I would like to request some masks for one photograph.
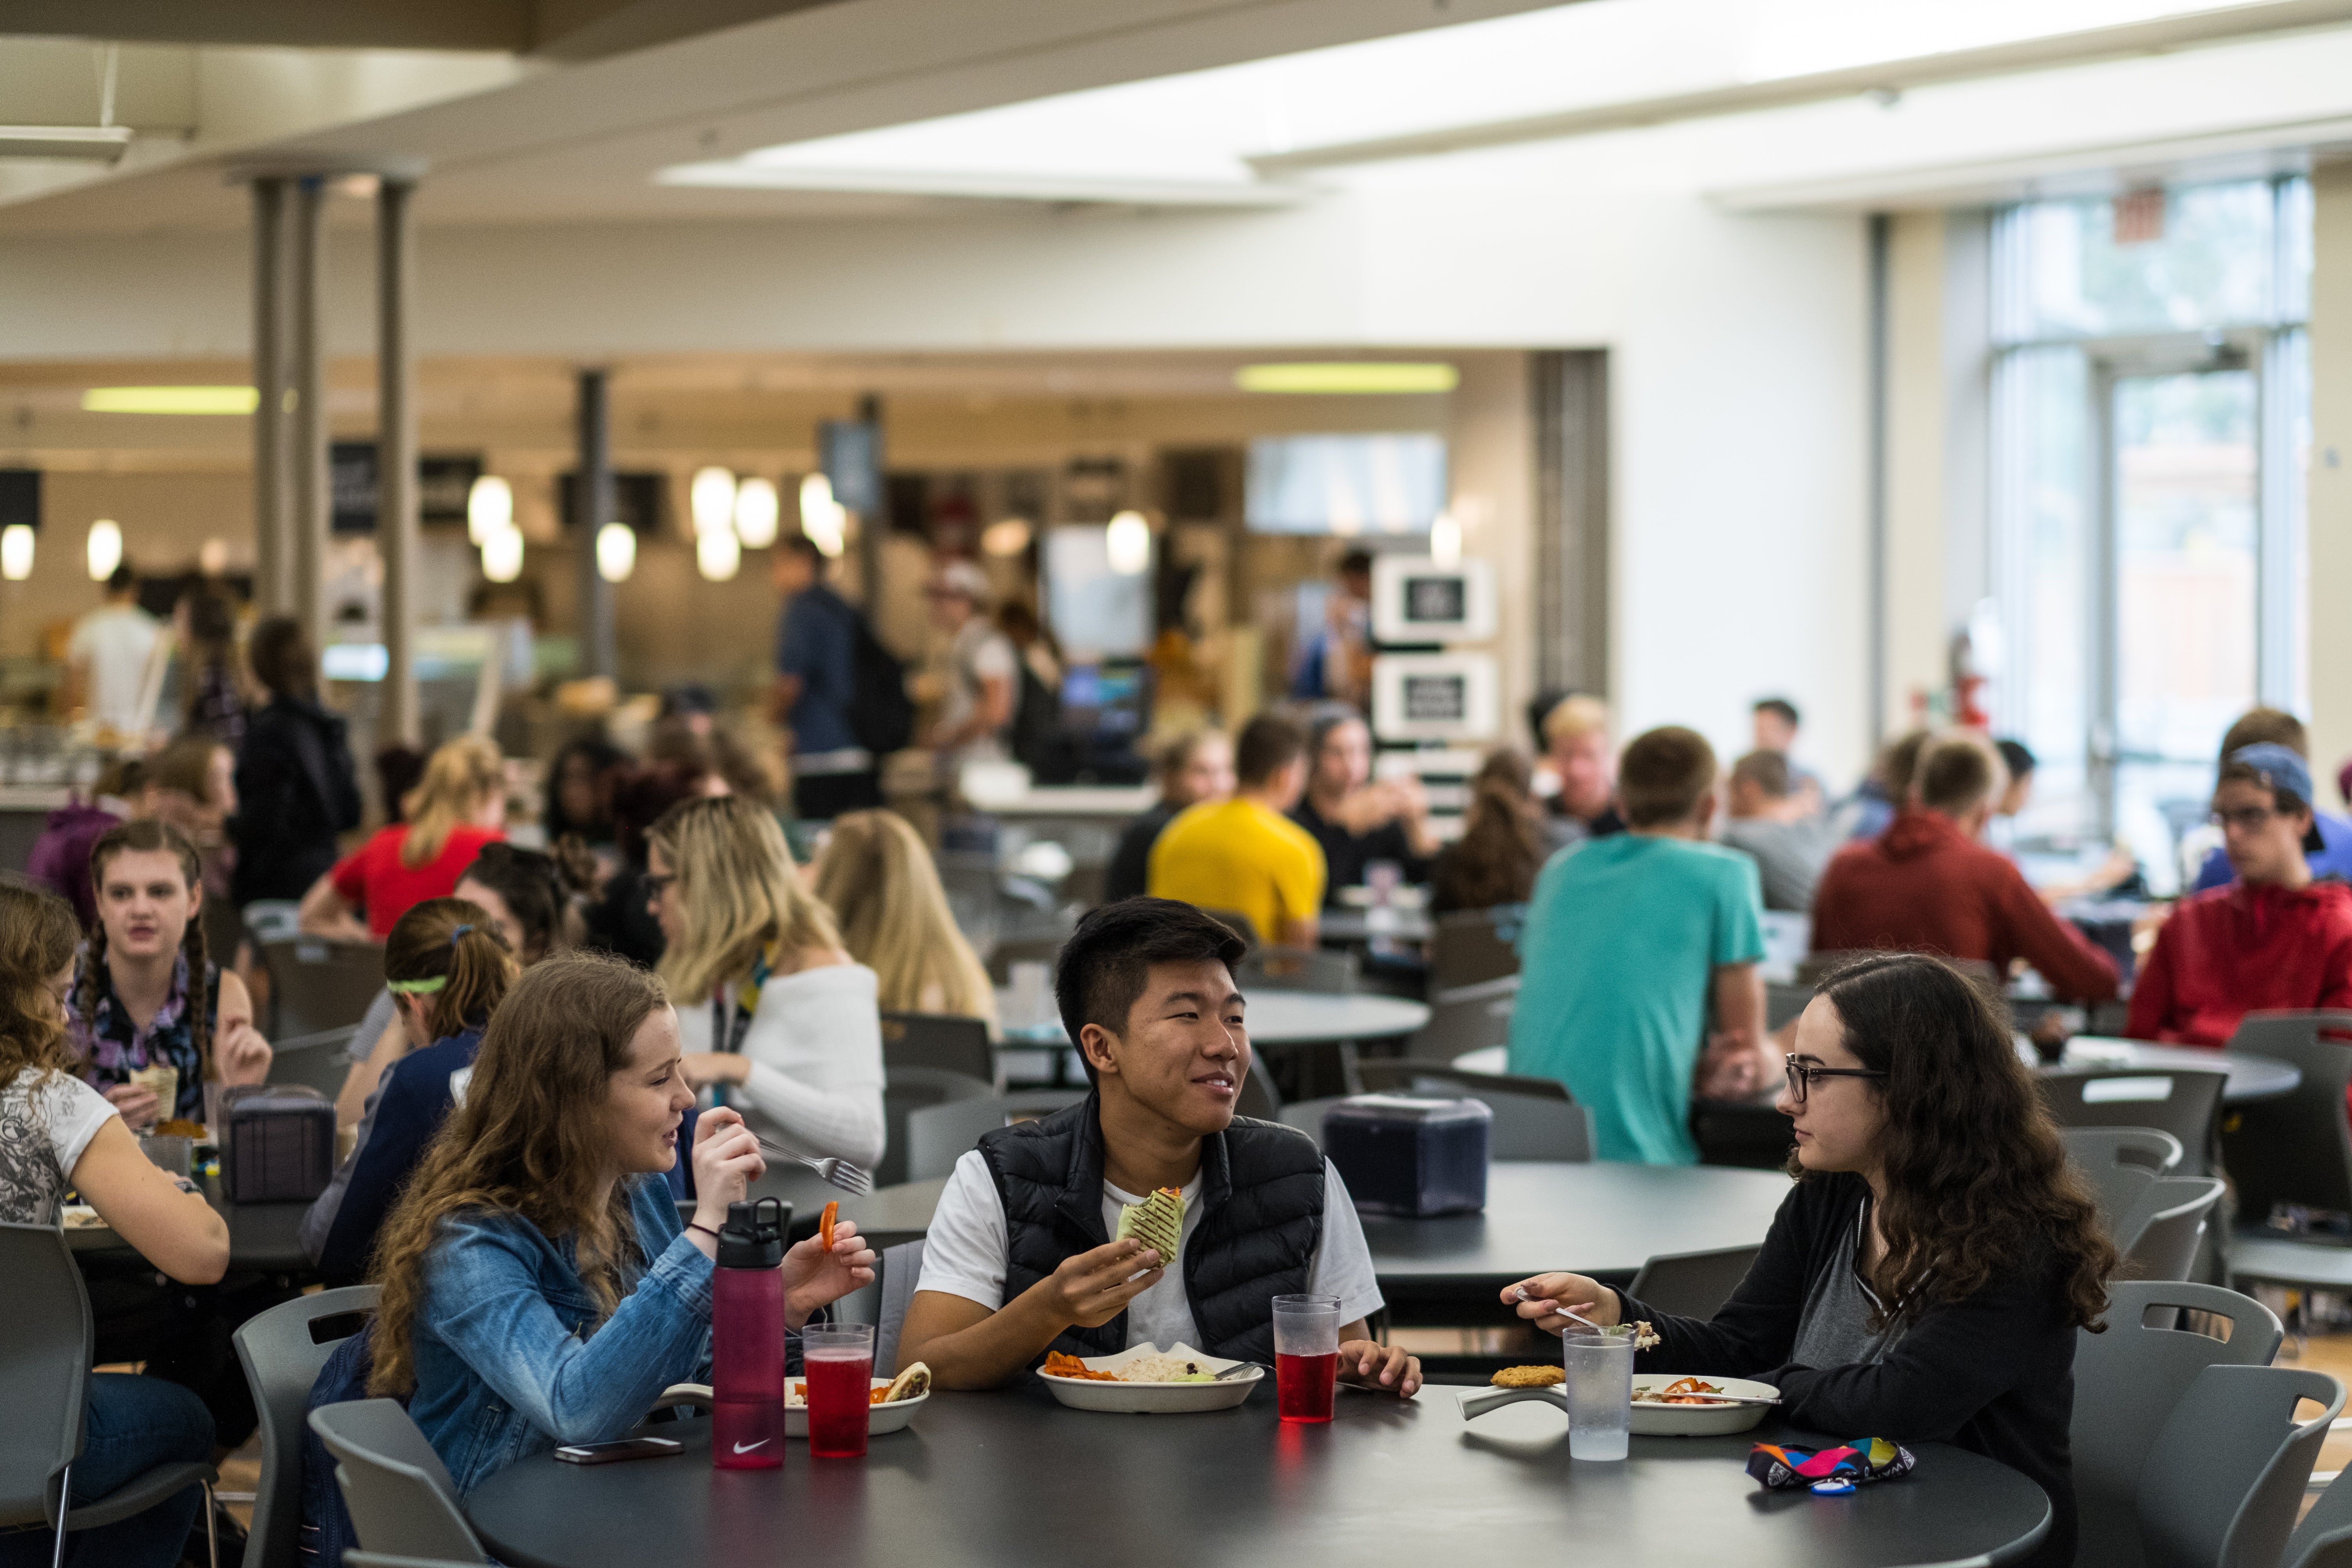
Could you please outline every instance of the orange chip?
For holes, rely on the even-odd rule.
[[[837,1202],[827,1202],[820,1218],[819,1234],[822,1248],[829,1254],[834,1247],[835,1234],[839,1206]]]

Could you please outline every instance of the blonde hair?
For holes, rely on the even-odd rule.
[[[625,1258],[643,1261],[632,1219],[629,1181],[619,1182],[598,1202],[605,1176],[610,1078],[627,1066],[635,1032],[668,1001],[659,978],[611,955],[574,952],[557,955],[525,972],[488,1021],[466,1098],[446,1118],[379,1234],[373,1273],[382,1289],[373,1341],[370,1393],[404,1396],[415,1388],[413,1332],[425,1293],[426,1260],[446,1220],[470,1209],[515,1214],[551,1240],[574,1237],[577,1272],[595,1300],[600,1323],[618,1305]]]
[[[453,829],[476,813],[486,799],[505,789],[503,760],[496,745],[481,737],[463,736],[442,744],[428,759],[421,781],[402,800],[403,814],[409,825],[399,852],[402,864],[413,869],[426,865],[439,856]]]
[[[989,975],[954,921],[929,847],[910,824],[892,811],[875,809],[838,816],[815,869],[814,894],[838,917],[844,943],[854,959],[877,972],[879,1006],[885,1011],[936,1011],[994,1020],[994,999]],[[937,998],[926,1007],[927,993]]]
[[[682,937],[665,950],[658,970],[679,1002],[692,1005],[708,999],[719,984],[748,973],[770,949],[840,948],[840,937],[831,912],[802,885],[788,845],[772,815],[753,801],[730,796],[684,802],[664,814],[646,836],[669,864],[686,915]]]
[[[1608,731],[1609,713],[1606,704],[1593,697],[1579,694],[1564,698],[1550,710],[1543,721],[1542,731],[1547,743]]]

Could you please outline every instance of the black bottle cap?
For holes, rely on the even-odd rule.
[[[751,1269],[772,1268],[781,1266],[784,1250],[785,1209],[780,1199],[771,1197],[730,1204],[726,1221],[719,1233],[716,1262],[720,1268]]]

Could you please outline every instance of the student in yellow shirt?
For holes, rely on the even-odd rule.
[[[1317,944],[1326,878],[1325,856],[1316,839],[1286,815],[1301,798],[1307,776],[1306,733],[1296,722],[1275,714],[1261,714],[1243,730],[1235,745],[1236,794],[1226,801],[1194,805],[1174,819],[1160,835],[1149,858],[1148,889],[1151,895],[1247,915],[1261,940],[1272,944],[1312,948]]]

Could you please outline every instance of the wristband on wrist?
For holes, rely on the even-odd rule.
[[[715,1242],[720,1238],[718,1231],[709,1226],[697,1222],[689,1222],[686,1228],[692,1231],[698,1231],[712,1237]]]

